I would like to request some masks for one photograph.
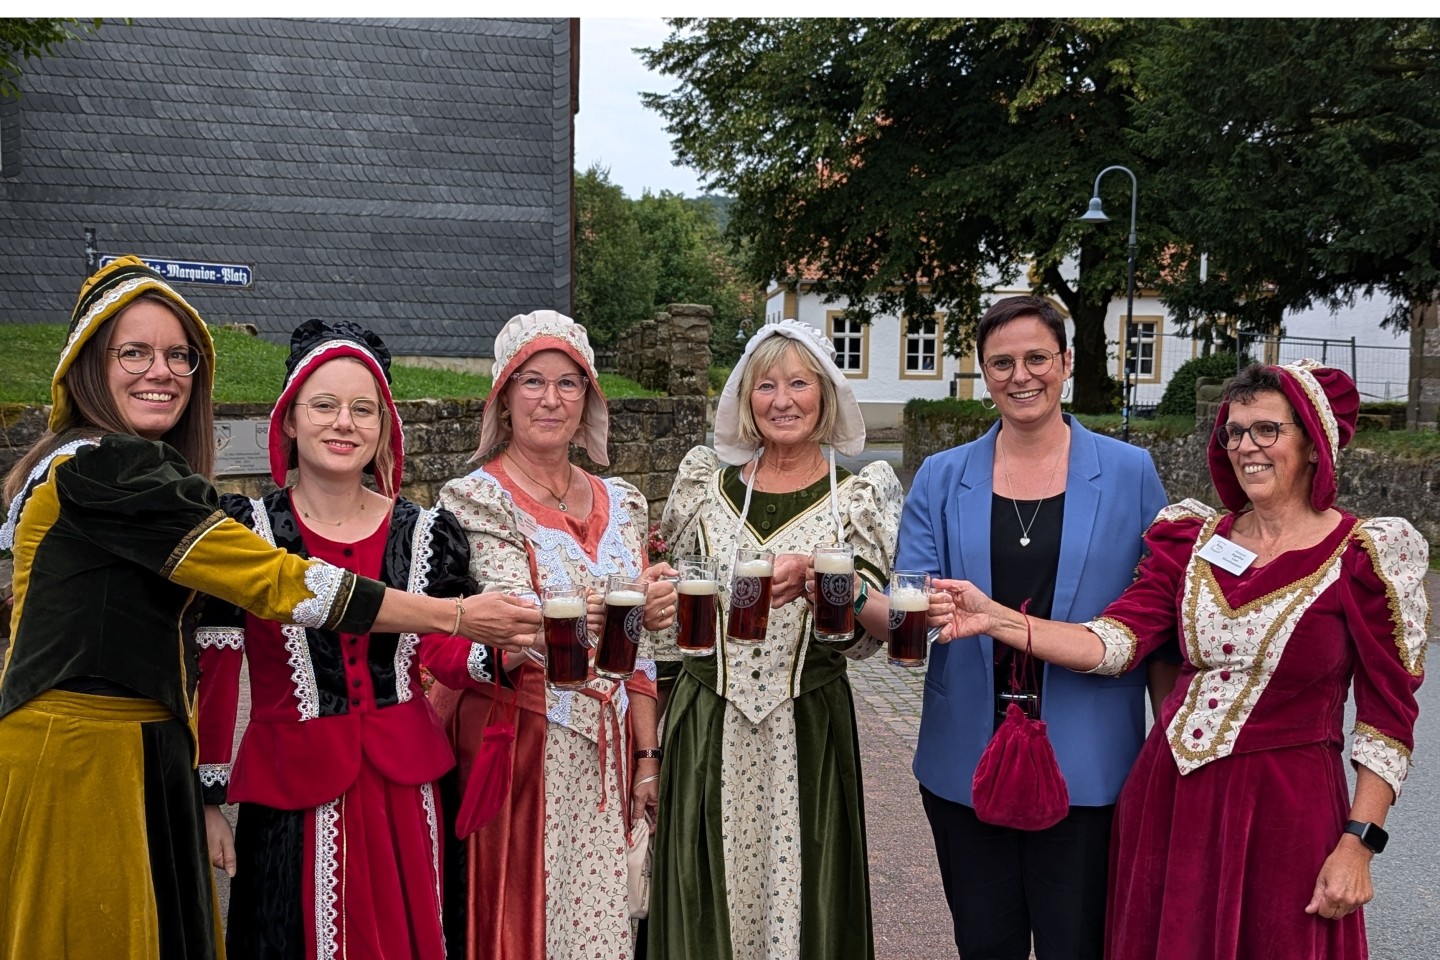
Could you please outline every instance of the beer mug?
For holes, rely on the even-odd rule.
[[[757,643],[764,640],[768,626],[774,567],[774,553],[764,550],[739,549],[737,554],[735,566],[732,571],[726,639],[738,643]]]
[[[681,654],[689,656],[705,656],[713,653],[717,634],[719,585],[716,558],[700,556],[681,556],[676,563],[680,578],[676,582],[679,629],[676,642]]]
[[[853,549],[849,544],[816,546],[813,553],[814,579],[814,632],[817,639],[823,641],[848,641],[854,638],[854,568]]]
[[[619,576],[610,576],[607,581],[605,597],[605,613],[604,626],[596,656],[596,673],[600,676],[617,680],[629,679],[634,672],[638,646],[643,630],[644,607],[648,590],[648,583]]]
[[[889,624],[888,659],[891,664],[908,667],[923,667],[926,661],[928,638],[928,612],[930,592],[930,575],[924,572],[896,570],[891,575],[889,598]]]
[[[588,659],[589,647],[586,636],[586,607],[584,591],[577,587],[547,587],[543,590],[541,606],[546,646],[546,678],[551,688],[557,690],[579,690],[587,684],[589,666]]]

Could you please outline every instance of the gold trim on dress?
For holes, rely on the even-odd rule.
[[[168,580],[197,544],[213,529],[228,518],[224,512],[218,509],[210,514],[183,537],[172,550],[159,573]]]
[[[1380,558],[1378,546],[1369,531],[1358,526],[1353,534],[1369,555],[1374,570],[1384,587],[1392,625],[1394,641],[1400,661],[1410,675],[1415,676],[1423,675],[1430,628],[1430,621],[1433,611],[1427,608],[1422,640],[1418,650],[1412,657],[1406,638],[1406,629],[1398,592],[1392,579],[1388,576]]]

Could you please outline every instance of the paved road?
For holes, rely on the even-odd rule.
[[[864,770],[877,960],[952,960],[956,955],[929,833],[909,764],[918,733],[923,671],[890,667],[880,654],[849,668],[856,702]],[[1416,733],[1418,760],[1411,768],[1402,799],[1391,811],[1386,824],[1392,840],[1385,854],[1372,861],[1376,898],[1366,912],[1372,956],[1379,960],[1433,960],[1440,952],[1440,759],[1440,708],[1440,681],[1421,685],[1419,722]],[[1433,610],[1440,602],[1440,574],[1431,573],[1426,582]],[[1440,629],[1438,625],[1431,644],[1432,657],[1440,657]],[[1347,719],[1347,731],[1353,726],[1353,713]]]

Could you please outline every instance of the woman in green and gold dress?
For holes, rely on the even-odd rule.
[[[648,941],[651,960],[704,956],[738,959],[870,957],[874,956],[859,754],[847,662],[874,654],[885,637],[888,608],[884,595],[895,551],[903,492],[890,465],[875,461],[854,474],[827,462],[821,443],[850,456],[864,447],[864,423],[852,391],[832,359],[834,351],[815,328],[789,320],[765,326],[752,338],[722,394],[717,411],[714,448],[696,447],[684,459],[666,505],[659,535],[678,553],[715,555],[726,585],[736,547],[768,550],[776,554],[771,613],[764,642],[754,645],[728,644],[721,629],[714,655],[682,658],[673,642],[657,647],[660,677],[674,684],[664,716],[664,747]],[[826,644],[813,637],[810,607],[798,600],[808,579],[806,566],[813,547],[838,541],[853,546],[857,576],[867,592],[853,641]]]

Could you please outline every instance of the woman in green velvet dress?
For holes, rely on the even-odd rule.
[[[788,320],[765,326],[751,339],[718,404],[714,448],[696,447],[682,461],[659,530],[677,554],[715,555],[725,586],[736,548],[765,549],[776,553],[771,615],[763,642],[753,645],[728,644],[720,630],[714,655],[682,658],[673,642],[656,648],[662,687],[673,682],[665,713],[662,769],[648,942],[651,960],[873,957],[873,942],[858,743],[846,663],[879,650],[889,612],[883,594],[894,556],[902,496],[900,484],[888,463],[871,463],[855,474],[833,466],[833,450],[855,456],[864,446],[864,423],[851,389],[833,362],[831,345],[812,327]],[[809,604],[799,601],[808,580],[807,563],[814,546],[838,541],[853,546],[857,576],[868,592],[852,642],[828,643],[814,639]],[[828,463],[821,443],[833,448]]]

